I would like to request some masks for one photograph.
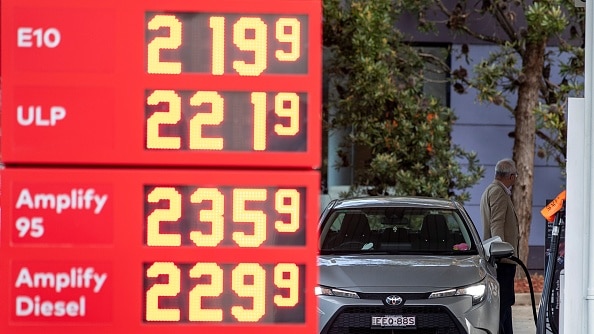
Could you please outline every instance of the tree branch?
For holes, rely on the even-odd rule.
[[[495,6],[494,10],[493,15],[503,30],[508,36],[512,42],[517,42],[517,37],[516,30],[513,25],[503,11],[501,7],[500,3],[502,2],[498,1],[492,5]]]
[[[544,140],[547,144],[556,149],[559,153],[563,155],[563,157],[566,157],[566,147],[555,140],[540,130],[536,130],[536,134],[540,139]]]
[[[419,52],[419,56],[424,59],[425,59],[430,63],[437,66],[444,73],[450,73],[451,69],[451,67],[442,59],[433,54],[421,52]],[[438,72],[436,71],[436,73],[440,73]]]
[[[459,29],[468,35],[480,40],[501,45],[505,44],[506,41],[493,36],[483,35],[469,29],[469,27],[465,24],[461,26],[460,25]],[[435,2],[441,11],[446,17],[450,17],[452,14],[441,0],[436,0]]]

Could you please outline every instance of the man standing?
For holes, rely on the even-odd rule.
[[[518,251],[519,239],[519,227],[516,214],[511,197],[511,187],[514,185],[518,175],[515,163],[512,159],[504,159],[497,162],[495,169],[495,178],[491,184],[486,188],[482,195],[480,205],[480,209],[484,232],[484,240],[497,236],[501,237],[502,241],[510,243],[514,248],[514,256],[519,257]],[[516,271],[516,263],[508,259],[502,259],[497,265],[497,277],[500,287],[500,333],[509,334],[513,334],[512,319],[512,306],[515,302],[514,279]]]

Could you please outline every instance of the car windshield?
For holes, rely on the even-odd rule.
[[[466,254],[477,252],[473,238],[465,222],[457,210],[446,209],[388,207],[386,208],[342,209],[334,211],[325,221],[320,232],[320,248],[321,254],[339,253],[343,252],[354,253],[362,253],[377,252],[395,254]]]

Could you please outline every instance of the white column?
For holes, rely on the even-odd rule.
[[[593,83],[594,62],[593,58],[594,36],[594,4],[591,0],[586,5],[585,67],[585,99],[570,99],[568,107],[568,118],[567,207],[565,276],[563,333],[594,333],[594,245],[592,241],[592,236],[594,217],[592,189],[594,189],[592,170],[594,164],[592,152],[594,145],[592,133],[593,123],[592,110],[594,109],[592,92],[594,88]]]
[[[568,104],[567,177],[566,225],[565,236],[565,277],[563,291],[563,318],[559,324],[563,323],[563,327],[559,329],[561,333],[589,333],[587,328],[593,328],[588,324],[587,305],[585,295],[587,280],[588,257],[586,252],[589,248],[588,226],[590,211],[590,191],[589,187],[590,169],[590,131],[585,131],[589,126],[586,120],[586,101],[582,98],[570,98]]]
[[[593,50],[594,44],[594,4],[591,0],[586,3],[586,27],[585,50],[585,110],[584,115],[585,125],[584,144],[585,142],[584,159],[584,183],[586,188],[583,200],[587,213],[583,232],[585,240],[586,262],[583,277],[587,283],[587,287],[585,292],[586,306],[584,315],[585,317],[585,333],[594,333],[594,244],[592,241],[592,234],[594,221],[594,217],[592,189],[594,189],[594,179],[592,176],[592,169],[594,165],[592,150],[594,147],[594,138],[592,134],[594,118],[591,116],[594,109],[594,103],[592,93],[594,89],[593,81],[594,77],[594,54]]]

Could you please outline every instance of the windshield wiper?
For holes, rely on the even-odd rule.
[[[344,255],[356,255],[375,254],[391,254],[388,252],[383,251],[367,250],[338,250],[340,249],[332,250],[326,249],[324,250],[320,250],[320,255],[331,255],[335,254]]]

